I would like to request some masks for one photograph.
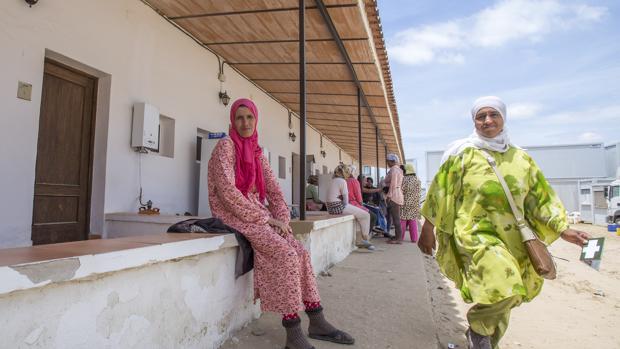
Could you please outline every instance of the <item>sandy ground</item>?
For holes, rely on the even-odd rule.
[[[379,349],[385,348],[396,349],[437,349],[437,336],[430,305],[423,257],[415,244],[407,242],[402,245],[386,245],[384,239],[373,239],[379,250],[371,253],[359,249],[329,271],[332,276],[318,276],[318,282],[326,317],[334,324],[354,336],[356,343],[351,347],[313,340],[309,340],[318,349],[346,349],[350,348]],[[263,314],[263,316],[238,333],[221,348],[228,349],[262,349],[283,348],[285,334],[280,323],[280,316],[273,314]],[[308,323],[305,314],[301,314],[304,332]]]
[[[552,281],[546,281],[541,294],[530,303],[525,303],[513,311],[509,328],[501,344],[501,349],[544,348],[620,348],[620,238],[606,231],[604,227],[581,224],[573,227],[585,231],[596,237],[606,237],[600,271],[596,271],[579,261],[580,248],[559,239],[551,248],[552,255],[569,260],[557,260],[558,278]],[[438,334],[442,348],[448,348],[449,343],[455,344],[459,348],[467,348],[463,334],[467,326],[465,315],[470,305],[465,304],[451,282],[440,275],[434,259],[426,258],[425,264],[429,278],[429,286]]]

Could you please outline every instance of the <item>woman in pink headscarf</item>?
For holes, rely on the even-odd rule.
[[[310,320],[308,332],[311,338],[345,344],[353,344],[354,340],[350,335],[335,328],[324,319],[315,278],[310,261],[310,256],[301,243],[294,238],[289,224],[290,216],[283,194],[259,145],[257,131],[258,111],[254,103],[247,99],[239,99],[231,105],[229,135],[218,142],[209,161],[208,184],[210,207],[214,217],[221,219],[225,224],[241,232],[250,242],[254,251],[254,281],[255,297],[261,299],[261,310],[283,314],[282,323],[287,332],[286,349],[309,349],[314,348],[302,333],[298,311],[305,310]]]

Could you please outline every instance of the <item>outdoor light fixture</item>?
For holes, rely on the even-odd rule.
[[[219,97],[224,106],[227,106],[230,101],[230,96],[228,96],[227,91],[223,91],[225,92],[219,92]]]
[[[289,109],[288,114],[288,119],[289,135],[288,133],[289,139],[293,142],[295,142],[296,138],[294,131],[292,131],[292,113]]]
[[[34,5],[39,1],[37,0],[25,0],[26,4],[27,3],[31,8],[33,4]]]
[[[320,153],[324,159],[326,156],[326,152],[323,150],[321,150]]]

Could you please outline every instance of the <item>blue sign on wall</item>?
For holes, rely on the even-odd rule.
[[[210,132],[208,135],[208,139],[218,139],[223,138],[227,135],[226,134],[225,132]]]

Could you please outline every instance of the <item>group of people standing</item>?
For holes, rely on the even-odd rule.
[[[389,169],[385,177],[379,183],[379,187],[374,187],[372,177],[356,176],[357,168],[353,165],[340,164],[335,168],[328,188],[325,203],[318,198],[318,176],[309,176],[306,192],[306,208],[311,211],[325,210],[334,215],[343,214],[349,214],[354,216],[359,224],[360,238],[358,242],[358,246],[372,250],[376,249],[370,242],[370,238],[374,236],[383,236],[389,239],[388,244],[401,244],[404,238],[404,234],[409,228],[411,242],[417,242],[418,232],[418,222],[420,215],[420,182],[415,173],[413,166],[409,164],[405,165],[400,164],[398,156],[390,153],[387,157]],[[394,226],[395,234],[391,234],[391,226]]]
[[[389,236],[391,244],[400,244],[406,227],[423,253],[432,254],[437,246],[436,256],[442,272],[456,284],[465,302],[476,304],[466,314],[469,325],[467,336],[469,349],[496,349],[508,325],[511,309],[534,298],[541,291],[543,280],[535,271],[518,231],[521,224],[527,224],[535,230],[539,239],[549,244],[559,237],[580,246],[589,238],[589,234],[569,228],[564,208],[538,167],[525,151],[510,142],[505,125],[507,115],[505,104],[496,97],[485,97],[476,101],[471,113],[475,129],[470,137],[453,143],[444,156],[443,163],[433,181],[421,212],[425,219],[419,241],[417,237],[417,220],[419,216],[420,184],[411,168],[400,167],[399,157],[392,153],[387,156],[389,171],[376,189],[368,179],[354,177],[355,169],[340,164],[335,170],[325,202],[319,201],[317,188],[309,188],[307,196],[318,209],[324,209],[334,214],[353,214],[360,225],[362,248],[375,249],[370,242],[371,229],[382,226],[382,218],[386,221],[385,229],[381,231]],[[290,213],[283,194],[258,143],[257,124],[259,111],[250,99],[238,99],[231,107],[229,136],[219,141],[210,159],[208,184],[210,205],[214,216],[243,234],[250,242],[254,251],[254,279],[255,297],[261,299],[261,310],[282,313],[282,324],[286,332],[286,349],[314,349],[301,328],[298,312],[304,310],[309,317],[308,337],[343,344],[354,344],[353,337],[326,321],[308,251],[293,236],[289,223]],[[526,222],[517,222],[508,204],[507,195],[512,195]],[[511,193],[505,193],[489,163],[498,166]],[[318,178],[310,178],[311,185],[318,185]],[[395,229],[394,237],[390,233],[391,223]]]

